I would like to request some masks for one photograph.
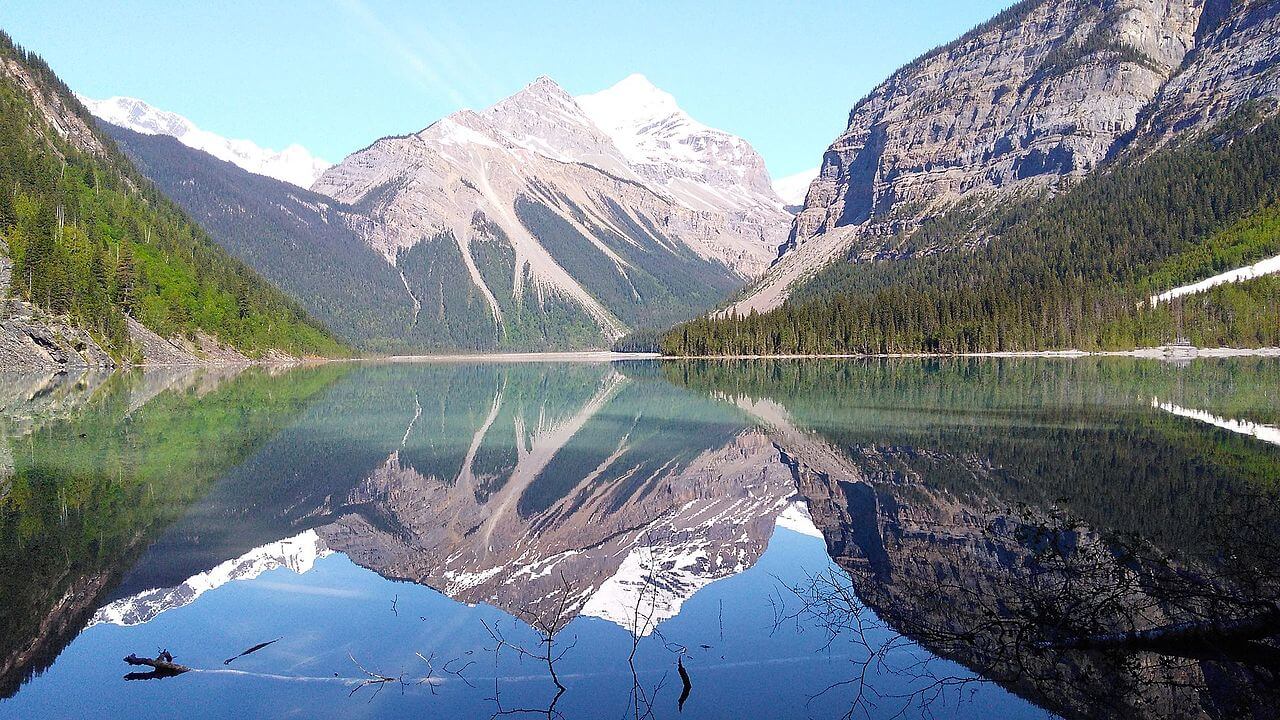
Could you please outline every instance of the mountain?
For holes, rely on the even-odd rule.
[[[368,351],[385,352],[409,349],[414,341],[426,345],[435,327],[425,320],[414,324],[415,304],[395,267],[363,241],[347,222],[355,211],[330,198],[266,176],[255,174],[163,135],[147,135],[105,123],[99,123],[138,168],[187,211],[224,248],[298,301],[307,312],[344,340]]]
[[[101,365],[140,361],[145,363],[244,362],[251,358],[343,353],[343,348],[298,306],[218,246],[175,205],[138,172],[94,122],[89,113],[43,61],[0,33],[0,179],[8,189],[0,200],[0,293],[9,298],[0,327],[0,356],[6,368],[34,366]]]
[[[741,222],[767,227],[776,221],[779,202],[763,160],[746,140],[699,123],[681,109],[673,96],[655,87],[642,74],[632,74],[609,89],[575,98],[577,103],[591,120],[608,135],[633,169],[649,185],[664,191],[686,207],[696,210],[722,213]],[[740,259],[737,264],[749,275],[757,275],[760,269],[743,264]],[[759,251],[752,243],[741,251]]]
[[[412,135],[382,138],[323,173],[308,192],[264,178],[163,136],[182,123],[132,122],[147,134],[111,128],[112,114],[103,114],[107,129],[149,177],[185,207],[223,246],[284,289],[348,342],[375,353],[438,350],[545,350],[606,347],[630,329],[664,327],[715,306],[772,262],[791,217],[773,191],[762,160],[744,140],[695,122],[667,95],[637,75],[605,91],[576,99],[545,76],[486,110],[461,110]]]
[[[795,286],[833,260],[846,258],[859,262],[906,257],[972,246],[985,240],[983,228],[967,228],[934,245],[907,242],[923,221],[955,208],[985,206],[1070,186],[1130,148],[1158,146],[1219,123],[1247,101],[1280,95],[1276,58],[1280,35],[1275,1],[1183,0],[1155,4],[1130,0],[1024,0],[954,42],[932,51],[901,69],[853,106],[846,131],[825,152],[822,168],[792,228],[785,255],[737,309],[741,312],[777,308]]]
[[[356,226],[362,237],[398,267],[421,306],[447,323],[453,344],[465,347],[601,347],[633,327],[658,326],[712,306],[769,262],[789,218],[770,189],[759,158],[746,144],[691,122],[669,102],[660,103],[672,127],[651,130],[651,140],[620,144],[617,137],[640,137],[647,125],[602,127],[591,118],[611,106],[608,96],[581,104],[548,78],[540,78],[516,94],[484,111],[459,111],[412,135],[380,139],[324,173],[312,189],[356,208],[366,218]],[[752,178],[751,189],[732,194],[718,188],[738,177]],[[652,110],[650,104],[627,105],[621,95],[612,108]],[[655,148],[664,148],[682,164],[663,164]],[[639,162],[636,148],[646,149],[648,161]]]
[[[200,128],[187,118],[175,113],[158,109],[137,98],[119,97],[95,100],[77,94],[77,97],[93,115],[113,125],[122,127],[147,135],[163,135],[176,138],[186,146],[203,151],[219,159],[233,163],[250,172],[284,181],[305,189],[331,164],[314,156],[304,147],[293,144],[280,151],[262,148],[249,140],[226,138]]]
[[[1027,0],[899,70],[852,108],[847,129],[828,149],[778,262],[719,318],[686,325],[664,345],[673,352],[962,352],[1060,348],[1119,349],[1162,344],[1184,335],[1199,343],[1259,345],[1279,342],[1273,315],[1280,282],[1242,269],[1231,286],[1201,282],[1233,268],[1245,268],[1280,254],[1274,210],[1280,197],[1276,147],[1280,126],[1280,2],[1269,0],[1147,3],[1133,1]],[[1143,301],[1181,285],[1212,289],[1173,306]]]
[[[124,626],[131,626],[149,622],[163,612],[191,604],[205,593],[231,582],[250,580],[277,568],[286,568],[297,574],[309,573],[316,561],[332,554],[314,530],[308,530],[298,535],[255,548],[239,557],[228,560],[209,570],[193,576],[178,586],[170,588],[155,588],[138,594],[115,600],[97,609],[85,627],[106,623]]]
[[[647,635],[703,586],[746,570],[758,560],[778,525],[816,533],[796,502],[794,478],[780,451],[732,406],[668,385],[647,362],[641,366],[573,364],[395,364],[359,367],[249,461],[238,466],[151,545],[97,614],[97,621],[135,624],[192,601],[203,591],[280,566],[303,572],[323,553],[338,552],[385,577],[428,585],[462,602],[491,604],[519,617],[551,612],[563,602],[564,619],[586,613]],[[572,597],[563,599],[564,577],[572,584]],[[324,475],[299,470],[299,461]],[[300,461],[299,442],[311,449]],[[670,433],[673,422],[689,431]]]
[[[818,176],[820,168],[815,167],[811,169],[773,180],[773,187],[776,194],[781,198],[788,208],[795,208],[797,212],[803,206],[807,192],[813,180]]]

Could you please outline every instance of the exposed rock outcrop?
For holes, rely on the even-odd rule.
[[[7,298],[12,265],[8,258],[0,255],[0,369],[13,371],[51,369],[115,367],[117,363],[89,333],[66,317],[52,316],[29,303],[15,298]],[[183,338],[169,339],[161,337],[131,317],[125,316],[130,339],[138,353],[138,364],[149,366],[238,365],[257,362],[274,363],[294,362],[298,359],[278,351],[272,351],[255,360],[203,333],[199,333],[192,339]]]
[[[1232,111],[1249,101],[1260,100],[1273,102],[1280,97],[1280,3],[1257,0],[1233,3],[1223,0],[1210,1],[1202,19],[1197,47],[1188,55],[1182,68],[1165,85],[1149,107],[1138,134],[1139,142],[1148,147],[1158,147],[1188,131],[1209,127],[1229,116]]]
[[[473,343],[520,344],[523,324],[591,327],[589,345],[606,345],[632,327],[658,327],[714,305],[743,282],[761,273],[785,235],[790,216],[772,190],[762,161],[746,141],[701,125],[681,112],[669,95],[634,77],[598,95],[575,99],[545,76],[487,110],[456,112],[413,135],[382,138],[325,172],[312,188],[356,209],[347,219],[367,243],[397,266],[422,313],[455,318]],[[414,265],[422,254],[433,268],[448,267],[447,278],[423,277]],[[561,347],[582,331],[565,328],[554,337]],[[461,291],[467,299],[448,308],[440,298]]]
[[[923,218],[969,204],[977,206],[1016,196],[1053,192],[1095,171],[1101,163],[1134,147],[1150,147],[1213,125],[1248,100],[1279,96],[1280,4],[1273,0],[1026,0],[950,44],[929,53],[901,69],[854,106],[845,132],[830,146],[792,229],[783,255],[736,309],[740,312],[771,309],[784,301],[794,286],[837,258],[860,262],[966,248],[987,239],[979,232],[960,233],[945,247],[906,247],[904,240]]]
[[[0,253],[0,369],[11,371],[46,368],[85,367],[111,367],[115,363],[88,333],[62,318],[51,317],[23,300],[8,298],[12,271],[12,261]]]

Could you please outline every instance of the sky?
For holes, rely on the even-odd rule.
[[[775,179],[817,166],[825,149],[842,132],[851,106],[898,67],[927,50],[952,39],[1011,4],[1011,0],[802,0],[795,2],[744,0],[471,0],[466,2],[351,0],[181,2],[177,0],[5,0],[0,3],[0,25],[21,45],[42,55],[73,90],[90,97],[131,96],[187,117],[205,130],[279,149],[295,142],[333,163],[382,136],[415,132],[459,108],[483,108],[515,92],[540,75],[549,75],[574,95],[601,90],[637,71],[671,94],[696,120],[746,138],[761,153]]]

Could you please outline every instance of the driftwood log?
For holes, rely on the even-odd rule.
[[[189,667],[173,662],[173,656],[166,649],[154,658],[146,658],[140,657],[135,654],[131,654],[122,660],[132,666],[145,666],[153,668],[150,672],[133,672],[126,675],[125,680],[155,679],[175,676],[191,671]]]

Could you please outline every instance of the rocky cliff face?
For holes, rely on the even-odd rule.
[[[43,122],[33,123],[32,128],[37,134],[45,135],[45,125],[76,149],[93,155],[102,156],[106,154],[106,150],[92,128],[89,115],[81,108],[73,107],[76,103],[69,101],[69,95],[53,91],[37,78],[30,68],[13,58],[0,56],[0,73],[12,79],[31,99]]]
[[[1148,147],[1164,144],[1185,132],[1208,127],[1224,119],[1236,108],[1249,101],[1280,98],[1280,3],[1257,0],[1231,3],[1220,0],[1209,3],[1202,15],[1196,48],[1188,54],[1182,67],[1162,88],[1147,110],[1138,132],[1139,143]]]
[[[738,310],[765,310],[779,305],[794,285],[836,258],[866,261],[950,248],[904,248],[903,239],[923,218],[965,203],[982,204],[1021,194],[1050,191],[1094,171],[1100,163],[1135,143],[1164,142],[1179,134],[1207,127],[1247,100],[1280,94],[1275,57],[1280,45],[1276,24],[1278,3],[1268,0],[1231,3],[1227,0],[1028,0],[1012,7],[970,33],[902,68],[853,107],[846,131],[826,151],[819,176],[811,185],[781,258]],[[959,245],[983,241],[981,236],[956,239]]]

